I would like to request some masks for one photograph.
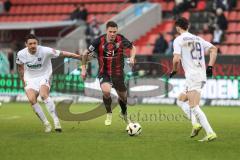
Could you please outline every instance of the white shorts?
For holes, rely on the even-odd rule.
[[[41,77],[33,78],[29,80],[25,81],[26,87],[25,85],[25,90],[30,89],[32,89],[38,92],[40,91],[40,87],[43,85],[47,86],[50,90],[50,78],[47,76],[43,76]]]
[[[200,94],[202,90],[202,89],[204,86],[206,82],[205,81],[201,81],[195,82],[197,81],[186,80],[185,87],[184,91],[183,91],[186,95],[187,92],[195,90],[199,92]]]

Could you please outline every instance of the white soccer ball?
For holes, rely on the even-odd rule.
[[[142,128],[140,124],[136,122],[132,122],[128,124],[126,128],[127,133],[131,136],[136,136],[140,134],[142,130]]]

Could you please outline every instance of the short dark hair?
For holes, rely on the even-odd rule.
[[[26,44],[28,40],[31,39],[36,39],[38,42],[38,38],[33,34],[28,34],[27,36],[26,34],[25,40]]]
[[[185,30],[187,30],[189,27],[189,22],[186,18],[182,17],[181,17],[177,19],[175,23],[175,26],[177,26]]]
[[[113,21],[109,21],[108,23],[107,21],[106,28],[106,29],[110,27],[114,27],[118,28],[118,27],[117,23]]]

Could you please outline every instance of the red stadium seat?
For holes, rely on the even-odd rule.
[[[236,11],[232,11],[230,12],[229,12],[228,16],[226,16],[228,20],[232,20],[230,21],[236,20],[237,16],[237,12]]]
[[[237,12],[236,20],[240,20],[240,12]]]
[[[212,34],[204,34],[203,39],[209,42],[211,42],[213,38]]]
[[[229,23],[228,27],[227,32],[236,32],[237,27],[237,23],[233,22],[231,23]]]
[[[238,1],[236,9],[238,9],[239,11],[240,7],[240,3]]]
[[[237,44],[240,44],[240,34],[237,34],[236,41]]]
[[[161,2],[160,4],[162,11],[167,11],[167,3],[165,2]]]
[[[238,52],[238,47],[234,45],[230,45],[232,46],[229,46],[228,51],[227,49],[226,54],[233,55],[238,53],[239,51]]]
[[[227,54],[228,49],[228,45],[221,45],[220,48],[221,53],[223,54]]]
[[[165,34],[165,38],[168,43],[172,40],[173,36],[170,34]]]
[[[237,37],[235,33],[231,33],[233,34],[227,34],[226,37],[226,41],[224,43],[228,44],[232,44],[236,43],[236,39]]]
[[[158,35],[156,34],[151,34],[149,37],[148,42],[146,43],[153,45],[155,44],[156,40],[158,37]]]
[[[184,18],[188,19],[190,18],[190,13],[188,12],[184,12],[182,15],[182,17],[186,17]]]
[[[174,25],[172,21],[168,21],[165,25],[165,30],[162,32],[172,32],[173,28],[173,24]]]
[[[96,15],[97,18],[103,23],[113,16],[115,14],[119,12],[132,4],[130,3],[126,3],[122,5],[118,4],[124,2],[124,0],[36,0],[32,1],[28,0],[12,0],[13,5],[8,15],[1,15],[1,17],[7,17],[5,18],[1,18],[1,21],[25,21],[25,20],[29,21],[33,20],[34,22],[36,17],[38,21],[52,20],[51,19],[55,21],[58,20],[62,20],[64,19],[59,19],[63,14],[65,18],[69,16],[71,12],[75,9],[75,5],[81,3],[85,3],[90,15]],[[110,12],[112,13],[110,14],[106,14]],[[31,15],[34,18],[30,18]],[[89,18],[88,21],[91,19],[93,18]],[[14,18],[17,17],[19,18]]]
[[[229,12],[228,11],[224,11],[224,16],[227,18],[229,14]]]
[[[137,47],[137,51],[138,55],[152,55],[153,47],[154,46],[149,46],[145,45],[143,46],[139,46]]]
[[[171,2],[168,2],[167,7],[167,11],[172,11],[175,5],[173,1],[169,1]]]
[[[240,23],[237,23],[237,25],[235,31],[236,32],[240,32],[240,28],[238,27],[240,27]]]
[[[196,10],[201,11],[205,9],[206,7],[206,2],[204,1],[199,1],[197,5]]]

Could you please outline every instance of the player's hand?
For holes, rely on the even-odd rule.
[[[132,68],[134,66],[135,62],[135,58],[131,57],[129,59],[129,64]]]
[[[169,78],[172,78],[177,72],[178,71],[173,71],[169,74]]]
[[[82,69],[81,76],[83,80],[86,80],[87,73],[85,69]]]
[[[212,66],[208,66],[206,72],[207,77],[212,77],[212,76],[213,72],[212,74],[213,67]]]
[[[22,83],[23,81],[23,88],[27,87],[26,86],[26,83],[23,79]]]

